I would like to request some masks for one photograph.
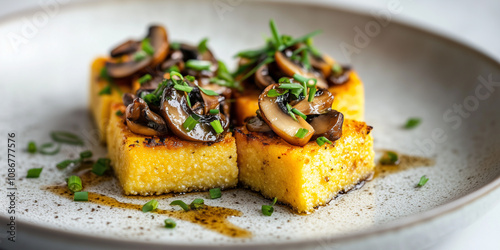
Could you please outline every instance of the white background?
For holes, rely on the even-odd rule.
[[[313,0],[315,2],[327,3],[345,8],[363,11],[369,11],[386,9],[389,1],[399,1],[404,8],[401,14],[394,18],[399,21],[426,28],[436,32],[460,41],[482,51],[500,61],[500,0],[478,0],[472,1],[460,0],[334,0]],[[430,249],[437,250],[445,249],[464,250],[476,249],[495,250],[500,249],[500,202],[470,226],[461,230],[445,239]],[[0,22],[2,17],[30,8],[35,8],[39,5],[37,0],[0,0]],[[5,37],[0,37],[0,39],[8,39]]]

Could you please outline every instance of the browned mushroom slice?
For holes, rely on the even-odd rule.
[[[332,71],[332,67],[334,63],[334,61],[332,58],[325,54],[324,53],[321,57],[311,56],[310,55],[310,60],[311,66],[317,70],[319,70],[325,78],[330,76]]]
[[[311,115],[322,114],[326,112],[331,109],[334,100],[334,96],[326,89],[322,89],[318,89],[312,102],[309,102],[307,98],[303,99],[292,105],[292,107],[296,109],[306,115]]]
[[[264,120],[257,116],[254,116],[247,119],[247,121],[246,126],[249,131],[256,132],[271,132],[272,130]]]
[[[298,74],[308,78],[313,78],[317,79],[317,86],[322,88],[326,88],[329,86],[328,85],[322,78],[315,74],[307,71],[303,69],[298,65],[289,60],[282,52],[278,51],[275,54],[275,59],[277,64],[283,72],[289,76],[289,77],[293,77],[294,74]]]
[[[261,112],[262,118],[271,128],[273,131],[290,144],[300,146],[307,144],[314,133],[314,128],[299,116],[295,116],[297,120],[295,120],[287,113],[283,110],[286,109],[286,100],[287,94],[276,97],[268,97],[267,93],[272,89],[278,89],[279,84],[272,84],[265,89],[259,97],[259,108]],[[301,138],[297,137],[297,132],[301,129],[306,129],[307,133]]]
[[[267,64],[264,64],[256,70],[254,78],[256,84],[258,88],[264,89],[268,86],[272,84],[276,83],[273,79],[269,74],[269,68]]]
[[[170,87],[164,90],[161,102],[161,115],[166,121],[168,126],[173,133],[182,139],[197,142],[214,142],[219,140],[224,137],[224,133],[218,134],[214,131],[210,123],[213,120],[220,118],[220,116],[198,116],[198,122],[193,129],[188,131],[183,125],[190,116],[194,114],[191,109],[187,106],[187,102],[183,91],[178,91],[172,87]]]
[[[134,94],[128,93],[124,93],[122,97],[122,102],[123,100],[124,105],[128,107],[129,105],[133,103],[133,102],[136,97]]]
[[[168,133],[168,129],[166,124],[160,115],[155,113],[150,110],[147,104],[143,99],[139,98],[135,98],[133,102],[127,107],[126,112],[126,120],[127,126],[132,132],[143,135],[150,136],[159,136],[164,135]]]
[[[128,52],[128,56],[125,61],[121,62],[106,62],[107,73],[110,77],[117,78],[122,78],[130,76],[142,70],[148,66],[155,65],[161,63],[165,58],[169,51],[168,40],[166,31],[163,27],[159,26],[151,26],[148,33],[147,37],[150,43],[154,50],[154,54],[152,56],[148,55],[143,59],[139,61],[135,61],[133,54],[141,50],[141,46],[137,46],[137,50]]]
[[[351,68],[348,66],[342,66],[342,71],[337,73],[332,72],[332,73],[327,79],[328,83],[331,85],[340,85],[345,83],[349,81],[351,72]]]
[[[323,136],[332,141],[340,139],[342,135],[342,127],[344,119],[343,114],[335,110],[331,110],[326,113],[312,118],[308,118],[309,123],[315,130],[314,134],[313,139]]]
[[[139,41],[129,40],[119,45],[111,51],[110,55],[114,58],[129,54],[136,52],[139,48],[141,44]]]

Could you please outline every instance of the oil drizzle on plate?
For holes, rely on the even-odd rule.
[[[421,167],[426,167],[435,165],[435,160],[431,158],[424,157],[418,156],[414,156],[398,153],[397,152],[398,156],[399,162],[393,165],[384,165],[379,162],[376,163],[375,172],[373,178],[383,177],[392,174],[407,170],[412,168]],[[376,150],[383,153],[388,152],[387,151],[396,152],[391,150]]]
[[[241,216],[244,214],[237,210],[227,208],[210,206],[205,205],[202,209],[186,211],[180,210],[167,210],[157,209],[154,213],[165,215],[169,217],[194,223],[208,229],[230,237],[244,238],[248,238],[252,236],[252,233],[235,225],[228,221],[228,218],[234,216]],[[142,204],[137,204],[121,202],[111,197],[105,195],[92,192],[88,192],[89,202],[96,204],[108,206],[114,208],[118,208],[142,211]],[[84,187],[89,187],[103,181],[110,180],[113,176],[96,176],[88,170],[82,170],[77,174],[81,177]],[[45,190],[49,191],[55,194],[73,200],[73,195],[65,184],[46,187]],[[156,198],[153,196],[148,196],[148,200]],[[161,195],[155,197],[174,197]]]

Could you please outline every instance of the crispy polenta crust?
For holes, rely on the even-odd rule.
[[[327,204],[331,200],[340,192],[352,189],[355,185],[371,176],[374,171],[374,161],[373,140],[370,134],[371,127],[362,122],[351,120],[345,120],[343,126],[343,133],[341,138],[332,145],[328,144],[320,146],[315,142],[310,142],[303,147],[290,145],[278,136],[270,133],[249,132],[244,126],[235,130],[235,136],[237,141],[239,173],[239,180],[242,185],[260,193],[268,198],[277,197],[279,202],[290,205],[294,210],[300,213],[308,213],[318,206]]]
[[[334,86],[327,89],[335,96],[332,108],[344,114],[344,118],[353,120],[364,121],[364,87],[362,82],[355,71],[351,71],[350,77],[349,81],[341,85]],[[258,98],[261,92],[254,89],[246,89],[244,92],[235,94],[235,101],[234,105],[235,111],[234,113],[237,125],[243,125],[246,118],[250,117],[255,115],[258,108]]]
[[[102,143],[106,142],[106,131],[110,115],[110,107],[111,103],[118,103],[122,102],[122,96],[116,89],[112,89],[111,94],[109,95],[99,95],[99,92],[108,84],[105,80],[100,78],[100,73],[102,69],[105,65],[107,58],[101,57],[97,57],[93,62],[91,66],[90,86],[89,99],[89,103],[91,112],[98,129],[99,137]],[[130,87],[125,84],[115,84],[123,93],[130,92]]]
[[[111,112],[107,134],[108,153],[115,173],[120,182],[126,195],[148,195],[174,192],[176,193],[207,190],[215,187],[226,188],[235,187],[238,181],[238,174],[236,144],[235,138],[228,133],[223,141],[211,144],[185,141],[173,136],[161,137],[147,137],[132,133],[124,123],[124,117],[116,115],[116,111],[120,110],[125,114],[125,106],[121,104],[112,104]]]

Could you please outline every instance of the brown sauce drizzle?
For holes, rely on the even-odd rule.
[[[252,236],[252,233],[235,225],[228,221],[229,217],[244,215],[241,211],[227,208],[210,206],[205,205],[202,209],[186,211],[180,210],[169,210],[157,209],[154,213],[165,215],[169,217],[190,222],[229,237],[242,238],[248,238]],[[88,192],[88,198],[90,203],[118,208],[142,211],[142,204],[137,204],[122,202],[108,196],[92,192]],[[102,182],[114,178],[112,175],[98,176],[90,172],[90,169],[78,171],[78,175],[81,177],[83,186],[87,188]],[[55,194],[68,199],[73,199],[73,195],[64,182],[64,184],[45,187],[44,189]],[[174,197],[180,194],[166,194],[168,195],[147,196],[143,198],[148,200]],[[139,196],[133,196],[130,198],[142,198]]]
[[[423,167],[433,166],[435,164],[435,160],[431,158],[424,157],[418,156],[414,156],[398,153],[399,163],[392,165],[384,165],[377,162],[376,164],[374,177],[372,178],[383,177],[392,174],[407,170],[412,168]],[[376,150],[383,153],[389,151],[396,152],[391,150]]]

